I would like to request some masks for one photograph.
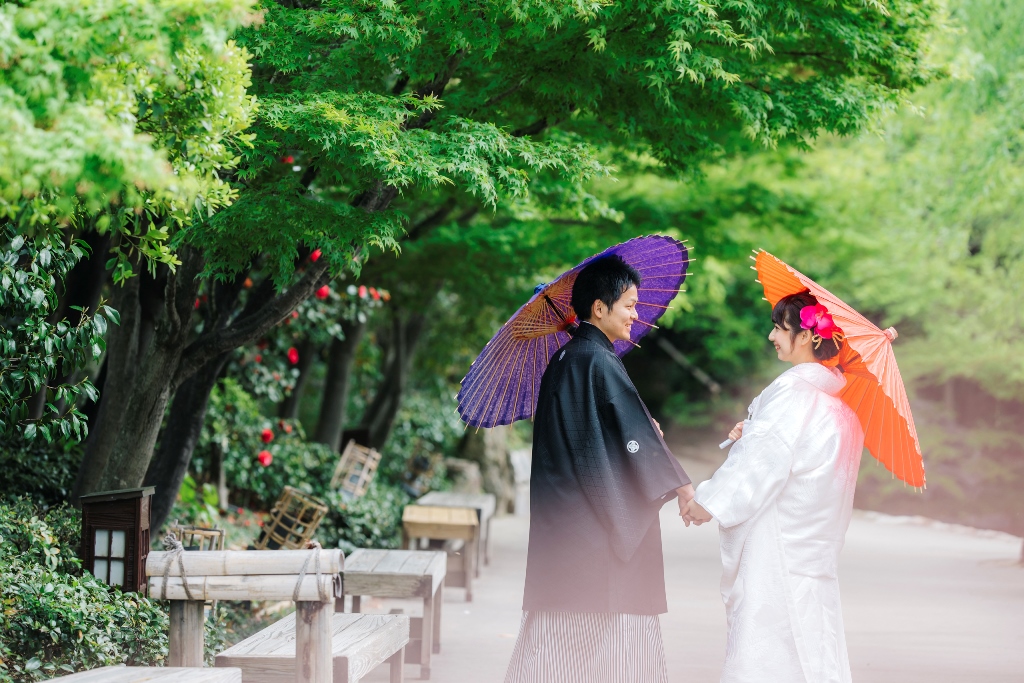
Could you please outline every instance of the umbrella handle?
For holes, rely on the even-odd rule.
[[[719,444],[719,449],[724,449],[728,447],[734,443],[734,439],[728,439]]]

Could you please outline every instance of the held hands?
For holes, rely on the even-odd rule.
[[[710,521],[713,519],[710,513],[694,500],[691,499],[688,503],[685,511],[680,513],[686,523],[688,527],[690,522],[698,526]]]
[[[695,494],[692,484],[688,484],[677,489],[677,500],[679,507],[680,515],[688,528],[692,520],[686,514],[687,507]]]

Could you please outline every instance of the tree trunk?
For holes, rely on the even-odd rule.
[[[201,435],[210,394],[230,354],[226,353],[208,363],[198,372],[185,381],[175,392],[162,438],[145,476],[144,485],[157,487],[152,499],[152,529],[159,529],[167,519],[189,467],[192,455]],[[192,520],[183,520],[188,524]]]
[[[393,318],[389,352],[387,356],[384,378],[363,418],[363,425],[369,432],[369,446],[378,449],[382,448],[389,436],[406,388],[413,355],[426,327],[427,317],[423,312],[408,314],[405,318],[396,310]]]
[[[346,413],[352,368],[359,346],[366,330],[366,323],[358,320],[342,321],[343,339],[334,339],[330,347],[327,370],[321,402],[320,412],[314,440],[327,445],[335,450],[339,450],[346,419]]]
[[[305,339],[298,345],[299,361],[297,368],[300,372],[293,389],[279,405],[279,417],[285,419],[294,419],[298,418],[302,395],[310,377],[314,357],[319,352],[310,339]]]
[[[98,490],[99,480],[107,466],[110,452],[121,428],[129,403],[130,394],[138,367],[135,356],[138,340],[140,317],[138,298],[140,277],[134,277],[113,291],[112,306],[120,312],[120,325],[109,327],[105,364],[106,376],[100,388],[101,397],[95,419],[90,424],[89,434],[71,499],[76,505],[80,496]]]

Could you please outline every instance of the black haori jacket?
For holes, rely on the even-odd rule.
[[[659,514],[661,506],[676,497],[675,490],[691,481],[669,451],[606,335],[590,323],[582,323],[572,340],[554,354],[542,378],[535,419],[531,483],[531,519],[524,610],[646,614],[667,612]]]

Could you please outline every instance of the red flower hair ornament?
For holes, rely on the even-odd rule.
[[[842,331],[835,323],[825,306],[818,304],[812,306],[805,306],[800,311],[801,328],[811,331],[815,350],[819,347],[823,339],[831,339],[838,349],[845,337]]]

